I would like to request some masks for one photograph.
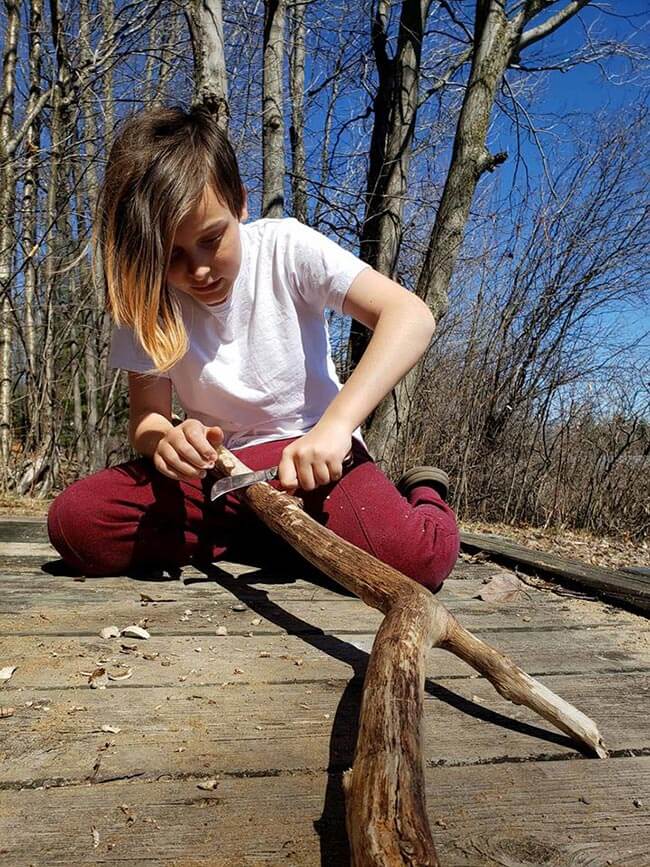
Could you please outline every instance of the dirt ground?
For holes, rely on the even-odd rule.
[[[476,533],[490,533],[529,547],[582,561],[593,565],[612,568],[622,568],[627,566],[650,567],[650,544],[648,540],[641,543],[622,537],[597,536],[587,532],[552,528],[547,529],[528,526],[512,526],[508,524],[490,524],[481,522],[463,521],[460,529]],[[0,516],[46,516],[51,500],[37,500],[25,497],[0,496]]]
[[[647,540],[640,542],[620,537],[597,536],[588,532],[553,528],[546,529],[527,526],[512,526],[508,524],[490,524],[479,522],[462,522],[462,529],[475,533],[491,533],[525,546],[581,561],[591,565],[611,568],[638,567],[650,567],[650,544]]]

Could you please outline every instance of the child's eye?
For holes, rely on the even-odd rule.
[[[221,235],[214,238],[208,239],[206,241],[207,244],[215,244],[221,240],[222,236],[223,235]]]

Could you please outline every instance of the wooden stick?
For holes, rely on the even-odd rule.
[[[422,718],[426,655],[430,647],[441,647],[458,656],[490,680],[500,694],[514,703],[526,705],[602,758],[608,755],[594,722],[516,666],[512,661],[465,630],[451,613],[423,586],[333,533],[305,513],[300,500],[265,483],[257,483],[237,493],[256,515],[311,563],[385,616],[374,641],[364,684],[358,737],[353,766],[342,775],[346,802],[346,824],[354,867],[409,865],[415,867],[439,865],[426,812],[421,722]],[[215,470],[220,475],[249,472],[249,468],[224,447],[219,447]]]

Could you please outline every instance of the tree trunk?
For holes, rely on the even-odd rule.
[[[110,426],[106,417],[104,424],[99,425],[101,397],[106,395],[108,373],[107,364],[110,324],[105,308],[103,278],[101,263],[96,261],[94,272],[85,258],[80,265],[80,293],[88,298],[87,310],[82,310],[81,351],[78,358],[85,360],[85,391],[86,413],[85,437],[87,445],[88,469],[93,473],[105,465],[106,442]],[[86,192],[90,213],[94,212],[98,189],[97,165],[99,132],[94,107],[94,96],[90,87],[83,87],[80,103],[84,133],[83,140],[83,160],[86,168],[82,178],[73,166],[79,213],[83,213],[84,192]],[[82,68],[92,60],[92,50],[90,40],[91,27],[88,0],[81,0],[79,45]],[[112,32],[105,34],[109,42],[112,37]]]
[[[465,630],[442,604],[424,587],[333,533],[304,512],[299,500],[262,482],[241,490],[239,495],[262,521],[297,550],[307,561],[386,616],[376,635],[366,674],[353,768],[343,773],[347,828],[354,867],[438,865],[426,811],[421,726],[426,657],[429,647],[440,647],[458,656],[486,677],[501,695],[516,704],[526,705],[602,758],[608,755],[594,722],[514,665],[512,661]],[[219,476],[248,472],[249,468],[222,446],[214,468]]]
[[[4,491],[9,486],[11,472],[10,461],[12,434],[11,392],[12,387],[13,291],[12,282],[15,187],[16,182],[13,155],[9,154],[6,147],[13,131],[16,64],[20,21],[18,3],[14,0],[4,0],[7,19],[3,52],[2,88],[0,109],[0,287],[2,294],[0,305],[0,485]]]
[[[392,59],[386,53],[388,5],[379,2],[373,25],[373,45],[379,79],[373,107],[374,121],[371,142],[366,197],[366,208],[360,245],[360,257],[374,268],[389,277],[394,278],[402,239],[402,220],[418,106],[421,51],[425,24],[431,0],[403,0],[396,53]],[[362,324],[353,319],[350,334],[350,372],[356,367],[371,337],[371,332]]]
[[[265,0],[264,40],[263,47],[263,106],[262,129],[263,153],[263,175],[262,218],[278,218],[284,216],[284,181],[285,169],[283,103],[283,82],[282,75],[284,55],[284,8],[285,0]]]
[[[34,256],[36,249],[36,237],[39,171],[37,157],[40,146],[40,119],[36,117],[29,125],[25,135],[25,165],[23,195],[23,220],[24,242],[28,257],[24,270],[24,291],[23,324],[26,365],[26,392],[25,409],[26,425],[25,452],[30,453],[40,441],[39,435],[38,398],[36,383],[37,347],[35,313],[36,291],[36,269],[34,265]],[[42,44],[41,40],[42,12],[42,0],[32,0],[30,5],[29,44],[30,89],[27,110],[29,116],[40,94],[41,58]]]
[[[313,218],[313,224],[318,227],[323,211],[328,211],[328,182],[330,174],[330,143],[332,124],[338,97],[340,77],[334,74],[332,84],[332,88],[323,125],[323,132],[321,152],[321,165],[319,190]]]
[[[108,364],[112,326],[111,320],[105,309],[104,296],[105,289],[102,262],[98,261],[94,279],[98,288],[97,304],[102,310],[100,333],[98,337],[98,355],[99,363],[98,378],[103,383],[108,383],[110,370]],[[113,71],[110,64],[102,76],[102,84],[104,91],[102,106],[104,119],[103,134],[108,146],[112,141],[115,124],[115,101],[113,85]],[[114,0],[101,0],[101,14],[103,31],[108,44],[114,44],[115,23]],[[107,440],[115,428],[115,403],[109,390],[106,397],[109,407],[108,413],[103,412],[103,423]],[[97,175],[93,172],[89,195],[94,206],[97,193]],[[103,455],[104,462],[107,456]]]
[[[307,182],[304,137],[304,79],[305,57],[305,27],[304,20],[306,7],[304,0],[300,0],[292,6],[291,23],[292,34],[290,58],[290,92],[292,119],[290,130],[290,138],[292,150],[292,195],[293,215],[304,224],[308,222],[307,201]]]
[[[486,136],[496,93],[508,64],[517,56],[521,47],[539,39],[553,28],[549,21],[522,35],[523,26],[546,5],[539,0],[531,0],[513,20],[508,20],[502,4],[496,0],[479,0],[476,9],[472,63],[467,87],[457,126],[450,167],[415,292],[427,303],[437,320],[444,314],[447,307],[447,292],[464,233],[470,207],[479,178],[505,160],[506,154],[491,155],[486,148]],[[415,399],[419,392],[425,355],[378,406],[365,433],[368,446],[386,473],[395,479],[405,470],[412,425],[415,421]],[[574,15],[585,3],[580,1],[570,5]]]
[[[225,132],[228,128],[229,114],[222,11],[221,0],[193,0],[186,12],[193,50],[195,87],[193,103],[207,106],[215,116],[219,125]]]

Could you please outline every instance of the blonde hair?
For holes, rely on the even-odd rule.
[[[188,341],[178,301],[168,288],[166,278],[173,240],[179,223],[199,203],[208,183],[235,216],[240,217],[244,206],[244,193],[235,154],[227,138],[208,109],[199,105],[186,112],[181,106],[155,106],[130,115],[121,121],[110,150],[95,209],[93,233],[93,255],[95,263],[100,252],[105,282],[107,307],[116,324],[129,326],[155,365],[155,371],[163,372],[173,366],[187,351]]]

